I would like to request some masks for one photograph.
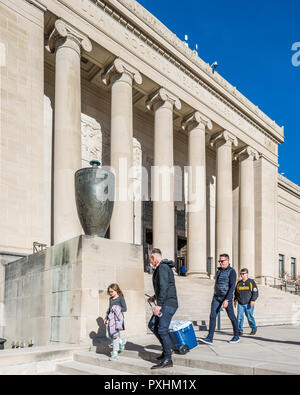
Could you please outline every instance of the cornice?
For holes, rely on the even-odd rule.
[[[25,0],[29,3],[35,6],[44,12],[48,11],[47,10],[47,7],[39,2],[38,0]]]
[[[117,16],[115,12],[108,8],[113,7],[119,9],[121,5],[155,32],[190,61],[204,72],[207,78],[207,81],[211,81],[224,89],[228,93],[237,100],[241,106],[246,108],[254,115],[258,117],[268,125],[276,134],[280,135],[283,141],[284,128],[277,125],[275,121],[271,120],[267,115],[251,102],[233,86],[227,81],[217,72],[213,73],[209,64],[205,62],[181,40],[155,17],[135,0],[91,0],[103,9],[107,9],[108,12],[113,13],[115,18]],[[183,64],[172,54],[167,54],[164,48],[160,45],[155,43],[165,56],[170,58],[170,61],[176,64],[180,69],[193,77],[197,78],[197,76]],[[136,26],[131,26],[137,36],[144,36],[146,41],[148,42],[149,38]],[[209,85],[207,87],[204,81],[201,82],[203,86],[211,89]],[[224,96],[220,95],[220,96],[224,101]],[[257,128],[256,121],[254,123]]]
[[[294,183],[285,177],[280,174],[278,174],[278,186],[288,192],[292,192],[292,194],[299,198],[300,198],[300,186]]]

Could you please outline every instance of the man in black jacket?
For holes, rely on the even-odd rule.
[[[258,298],[258,289],[256,284],[254,280],[248,278],[248,269],[242,269],[240,273],[241,277],[241,281],[237,283],[235,291],[235,308],[238,302],[238,321],[240,336],[244,335],[243,334],[243,329],[244,315],[245,313],[250,327],[252,330],[250,335],[255,335],[257,332],[257,328],[255,320],[253,315],[254,311],[254,307],[255,303]]]
[[[153,315],[149,323],[148,327],[156,336],[162,345],[163,351],[162,355],[158,359],[160,362],[151,369],[168,368],[173,367],[172,356],[171,358],[172,350],[172,343],[168,331],[172,318],[176,312],[178,307],[178,302],[174,276],[172,268],[175,267],[175,263],[171,261],[162,259],[162,252],[158,249],[152,249],[150,256],[150,260],[151,264],[154,269],[153,278],[153,284],[155,295],[147,300],[151,303],[157,302],[153,310]]]

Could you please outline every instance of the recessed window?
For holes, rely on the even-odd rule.
[[[291,276],[294,280],[296,277],[296,258],[291,258]]]
[[[284,255],[279,255],[279,278],[283,278],[284,276]]]

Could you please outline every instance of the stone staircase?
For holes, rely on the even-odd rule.
[[[179,302],[179,307],[173,319],[184,320],[190,320],[201,329],[205,330],[209,323],[210,308],[214,290],[214,280],[204,280],[194,277],[184,277],[176,276],[176,284]],[[256,304],[255,311],[255,318],[258,326],[285,325],[293,325],[300,324],[300,298],[298,295],[290,294],[268,286],[258,285],[259,291],[259,298]],[[145,273],[145,293],[153,295],[152,279],[151,275]],[[227,316],[226,312],[221,312],[221,329],[230,329],[232,326]],[[151,313],[150,306],[146,303],[147,320],[150,319]],[[245,329],[249,327],[245,316],[244,325]]]
[[[91,351],[83,351],[74,352],[72,360],[57,363],[55,371],[43,374],[68,375],[167,375],[201,375],[234,374],[242,373],[237,366],[228,366],[224,367],[224,363],[217,364],[214,358],[210,364],[207,360],[202,360],[189,353],[185,356],[175,354],[173,358],[174,368],[161,371],[150,371],[151,366],[155,363],[155,357],[160,354],[159,348],[152,345],[140,347],[129,342],[119,360],[112,362],[108,361],[109,351],[106,345]],[[180,320],[189,320],[193,322],[197,338],[202,337],[206,334],[207,327],[209,323],[210,306],[215,282],[211,280],[204,280],[194,277],[182,277],[176,276],[176,283],[179,300],[179,308],[174,318]],[[300,297],[270,287],[260,285],[259,289],[260,295],[256,305],[255,315],[258,326],[263,326],[300,324]],[[145,293],[153,295],[152,283],[152,276],[145,274]],[[225,312],[221,314],[221,329],[231,329],[231,324]],[[151,311],[150,307],[146,301],[147,320],[151,319]],[[249,327],[245,318],[245,328]],[[242,368],[247,370],[248,366]]]
[[[184,356],[176,354],[173,355],[174,368],[161,371],[150,370],[151,366],[156,362],[155,358],[161,353],[160,348],[154,336],[135,337],[128,340],[125,350],[117,361],[109,361],[110,350],[107,343],[102,343],[96,348],[87,346],[51,346],[38,349],[19,351],[8,350],[1,354],[0,365],[1,374],[13,374],[17,372],[21,374],[50,375],[99,375],[106,376],[137,375],[162,375],[166,376],[179,375],[183,376],[194,375],[239,374],[253,374],[253,370],[248,361],[239,361],[239,365],[229,364],[217,358],[212,350],[212,355],[203,357],[203,353],[196,349]],[[209,322],[210,306],[213,293],[214,281],[201,279],[193,277],[182,277],[176,276],[176,283],[179,300],[179,308],[174,318],[180,320],[189,320],[193,322],[197,338],[206,336]],[[259,286],[260,297],[256,305],[255,315],[258,327],[280,325],[300,324],[300,297],[266,286]],[[221,330],[228,329],[226,336],[231,336],[231,325],[226,313],[222,313]],[[145,293],[153,295],[152,278],[149,274],[145,274]],[[151,310],[145,298],[145,302],[148,321],[151,315]],[[248,322],[245,318],[245,328]]]
[[[120,357],[120,359],[112,362],[108,360],[108,355],[102,354],[97,354],[94,352],[87,352],[75,353],[72,361],[57,364],[55,372],[51,372],[48,374],[81,375],[111,375],[115,376],[122,375],[149,375],[154,376],[159,375],[170,376],[177,375],[181,376],[196,375],[215,375],[220,374],[225,375],[225,373],[193,366],[185,366],[178,361],[175,356],[174,361],[174,367],[170,369],[165,369],[162,371],[149,369],[156,363],[154,360],[154,356],[158,356],[160,353],[153,353],[145,351],[144,355],[138,352],[125,350]]]

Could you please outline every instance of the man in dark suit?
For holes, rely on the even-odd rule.
[[[155,295],[147,300],[150,303],[157,303],[153,310],[153,315],[149,323],[148,327],[156,336],[162,345],[163,351],[162,355],[158,359],[159,363],[151,368],[153,369],[168,368],[173,367],[172,356],[172,342],[168,331],[172,318],[176,312],[178,307],[178,302],[174,276],[172,268],[175,267],[175,263],[171,261],[162,259],[162,252],[158,249],[152,249],[150,256],[150,260],[151,264],[154,269],[153,278],[153,284]]]

